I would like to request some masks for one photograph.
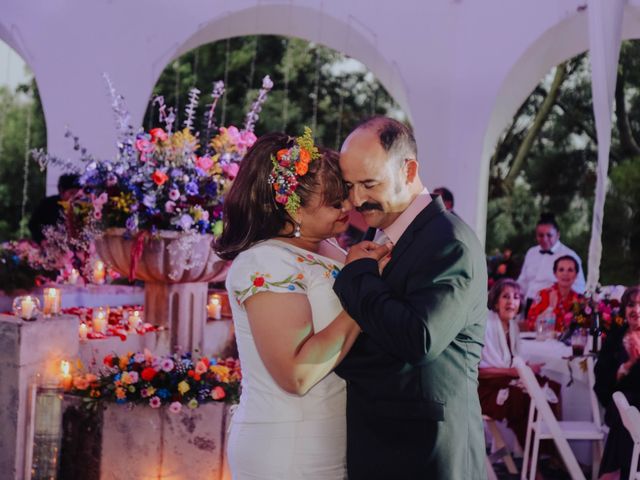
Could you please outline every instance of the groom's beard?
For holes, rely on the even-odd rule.
[[[381,205],[377,203],[367,202],[366,202],[361,205],[362,206],[356,207],[356,211],[361,212],[361,213],[366,211],[375,210],[383,211],[383,209]]]

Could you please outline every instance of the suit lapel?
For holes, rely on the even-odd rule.
[[[445,212],[446,210],[440,197],[431,195],[432,200],[418,215],[407,228],[394,247],[391,253],[391,259],[381,274],[383,278],[387,277],[405,251],[414,243],[413,241],[416,234],[436,216]]]

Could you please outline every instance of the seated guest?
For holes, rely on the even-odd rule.
[[[44,239],[43,228],[49,225],[55,225],[62,217],[63,209],[59,202],[70,200],[80,189],[78,174],[64,174],[59,177],[58,184],[58,195],[50,196],[43,199],[41,201],[34,211],[28,224],[33,240],[39,243]]]
[[[479,366],[479,395],[482,413],[496,420],[506,419],[508,427],[515,433],[521,445],[525,445],[525,438],[528,419],[528,412],[530,400],[528,394],[519,386],[517,369],[512,366],[513,355],[518,354],[519,334],[516,318],[522,306],[521,301],[522,296],[519,284],[513,279],[504,278],[497,281],[489,292],[488,299],[489,312],[486,327],[482,356]],[[539,375],[541,365],[530,365],[541,385],[548,383],[558,399],[561,386]]]
[[[579,256],[571,249],[560,242],[560,231],[553,214],[547,213],[541,215],[535,230],[537,243],[527,251],[518,280],[524,292],[525,299],[525,316],[528,312],[528,308],[536,297],[537,293],[544,288],[550,287],[555,281],[552,266],[559,257],[569,255],[576,259],[579,268],[581,264]],[[578,268],[579,272],[572,287],[577,293],[584,294],[585,280],[582,271]]]
[[[565,315],[571,311],[574,303],[580,299],[580,295],[572,289],[580,269],[578,261],[572,256],[566,255],[556,259],[553,264],[553,273],[556,279],[555,283],[551,287],[540,290],[535,301],[529,311],[527,318],[528,327],[534,331],[537,318],[550,308],[556,318],[555,325],[555,330],[559,332],[563,331],[565,327]]]
[[[622,422],[612,396],[614,392],[621,391],[627,398],[630,404],[640,408],[640,285],[627,288],[621,299],[621,312],[625,318],[625,325],[608,333],[595,366],[595,383],[594,390],[601,404],[605,409],[605,422],[610,428],[605,446],[600,471],[601,478],[611,479],[616,478],[629,478],[629,470],[634,442]]]

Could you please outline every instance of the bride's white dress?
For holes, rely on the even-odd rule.
[[[243,378],[240,403],[233,417],[228,445],[228,459],[234,480],[264,479],[285,480],[316,479],[321,480],[343,480],[346,476],[346,398],[344,381],[331,372],[303,396],[289,394],[280,388],[267,371],[257,351],[243,304],[250,296],[259,292],[295,293],[307,296],[312,309],[314,332],[322,330],[343,310],[332,288],[334,278],[342,264],[323,256],[311,253],[279,240],[266,240],[241,253],[234,261],[228,273],[226,284],[230,297]]]

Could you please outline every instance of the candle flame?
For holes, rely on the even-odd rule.
[[[68,361],[62,360],[60,363],[60,370],[62,375],[65,376],[69,375],[70,367],[70,365]]]

